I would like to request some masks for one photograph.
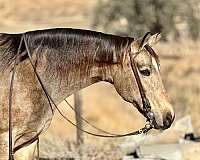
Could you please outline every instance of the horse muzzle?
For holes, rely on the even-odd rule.
[[[160,117],[152,112],[153,114],[153,116],[151,118],[151,122],[154,129],[163,130],[168,129],[172,124],[174,120],[175,116],[170,112],[166,112],[162,117],[163,118],[158,118]]]

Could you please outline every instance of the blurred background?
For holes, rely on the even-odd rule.
[[[14,0],[0,0],[0,31],[3,32],[15,33],[38,29],[58,27],[68,27],[88,29],[126,36],[138,37],[142,36],[148,31],[155,33],[162,32],[162,40],[154,49],[159,54],[161,61],[161,72],[165,86],[176,112],[176,120],[188,115],[191,115],[192,129],[186,132],[193,132],[196,136],[200,135],[200,123],[199,119],[200,115],[200,36],[200,0],[108,0]],[[111,85],[102,82],[89,87],[80,92],[82,104],[82,113],[85,118],[97,126],[105,130],[117,133],[123,133],[141,128],[144,124],[144,119],[133,106],[123,101]],[[77,156],[86,154],[97,159],[121,159],[122,154],[118,146],[124,142],[126,138],[114,139],[106,139],[93,137],[83,134],[84,149],[76,150],[76,129],[65,121],[56,113],[50,128],[41,137],[41,153],[45,156],[67,154],[73,157],[74,153]],[[158,143],[177,143],[183,134],[179,132],[167,131],[167,135],[160,138]],[[73,111],[68,108],[65,101],[59,106],[68,117],[75,121],[74,115]],[[68,98],[70,103],[74,104],[74,96]],[[196,150],[191,150],[192,154],[198,155],[200,151]],[[93,131],[90,127],[84,125],[84,128]],[[160,133],[151,133],[155,135]]]

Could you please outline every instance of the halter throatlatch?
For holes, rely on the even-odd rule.
[[[75,127],[83,132],[93,136],[99,137],[112,138],[123,137],[127,136],[136,135],[144,133],[146,133],[153,128],[153,124],[155,120],[153,112],[151,110],[151,106],[149,101],[147,97],[146,96],[145,91],[141,82],[134,59],[130,53],[129,54],[131,67],[137,83],[141,97],[143,106],[143,107],[142,111],[140,108],[140,112],[147,118],[147,122],[148,122],[144,127],[136,131],[131,132],[124,134],[118,134],[110,133],[99,128],[91,124],[81,116],[79,117],[82,119],[92,127],[101,132],[106,133],[104,134],[96,134],[92,132],[83,129],[78,126],[74,123],[61,112],[52,98],[48,93],[39,75],[36,70],[31,58],[31,54],[24,34],[22,34],[21,40],[19,45],[14,64],[12,71],[11,79],[10,83],[9,102],[9,106],[8,110],[9,116],[9,120],[8,124],[9,128],[9,160],[14,160],[13,152],[12,131],[12,99],[13,85],[17,62],[19,53],[21,48],[22,42],[24,42],[25,46],[25,50],[27,51],[28,57],[34,72],[43,91],[48,101],[52,111],[53,111],[52,104],[53,104],[55,108],[64,119]],[[71,106],[67,101],[66,101],[69,106]]]

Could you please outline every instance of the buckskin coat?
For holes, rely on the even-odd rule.
[[[106,81],[114,85],[115,89],[123,99],[131,103],[139,109],[143,108],[137,84],[131,71],[129,52],[134,55],[141,81],[145,89],[145,93],[150,101],[157,125],[157,129],[164,129],[170,126],[174,117],[174,111],[168,100],[165,90],[162,83],[158,66],[158,57],[149,53],[144,47],[145,45],[150,47],[158,41],[160,36],[157,34],[141,39],[134,39],[130,37],[123,37],[85,30],[60,28],[58,29],[53,29],[34,31],[23,33],[31,53],[31,58],[42,81],[49,94],[54,100],[58,104],[71,94],[94,83],[101,81]],[[2,33],[0,36],[0,160],[8,159],[8,102],[11,74],[15,59],[17,58],[17,62],[16,71],[14,79],[12,112],[13,142],[14,155],[16,160],[32,159],[35,146],[35,142],[40,134],[49,127],[55,108],[51,108],[37,79],[31,66],[24,43],[23,42],[19,53],[19,57],[16,57],[22,34],[6,34]]]

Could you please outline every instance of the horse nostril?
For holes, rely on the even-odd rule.
[[[171,113],[169,112],[168,111],[163,119],[164,128],[166,128],[166,129],[170,127],[173,121],[173,118]]]

